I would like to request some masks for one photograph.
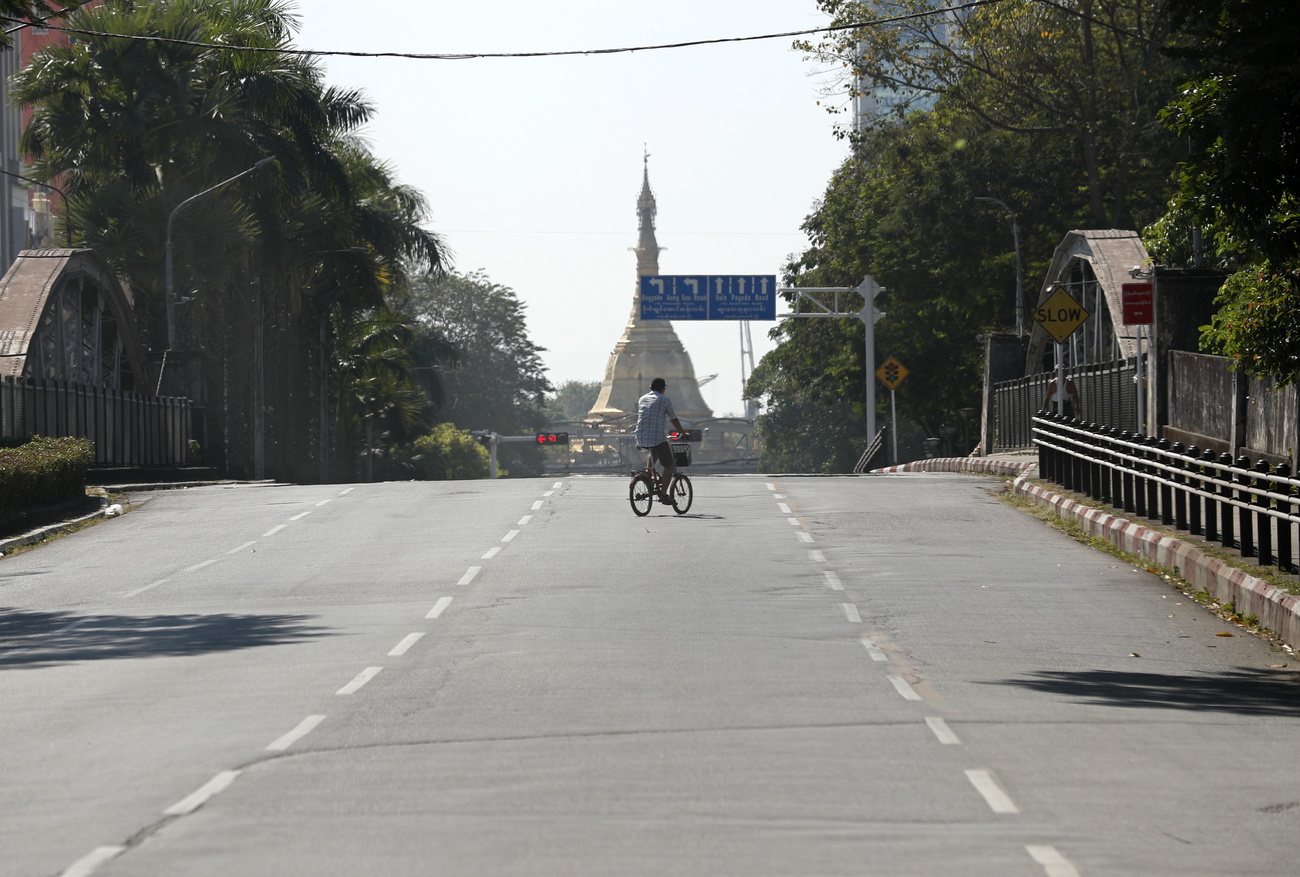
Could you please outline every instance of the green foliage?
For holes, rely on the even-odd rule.
[[[585,417],[597,400],[601,386],[601,381],[584,381],[570,380],[562,383],[546,401],[545,413],[551,421],[578,421]]]
[[[16,448],[0,449],[0,527],[12,525],[32,509],[58,504],[84,496],[87,469],[94,459],[93,447],[87,439],[75,437],[48,438],[34,437],[31,441]]]
[[[1260,266],[1239,271],[1228,278],[1216,299],[1219,308],[1210,325],[1202,328],[1203,343],[1209,350],[1232,358],[1235,367],[1253,376],[1272,376],[1280,387],[1300,382],[1300,271],[1295,269],[1275,270],[1266,263]]]
[[[468,431],[458,429],[452,423],[443,423],[434,428],[430,433],[417,439],[413,444],[411,461],[417,477],[422,480],[461,480],[486,478],[489,474],[490,455],[487,449],[474,440]]]

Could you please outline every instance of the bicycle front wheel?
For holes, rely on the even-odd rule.
[[[637,475],[632,478],[629,488],[629,500],[634,513],[638,516],[644,516],[649,513],[653,499],[653,491],[648,479],[643,475]]]
[[[693,486],[688,476],[678,474],[671,495],[673,508],[677,514],[685,514],[690,508],[693,501]]]

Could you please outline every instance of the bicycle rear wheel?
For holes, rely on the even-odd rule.
[[[688,476],[680,473],[676,479],[671,495],[673,508],[677,514],[685,514],[689,509],[693,501],[693,487]]]
[[[643,474],[639,474],[632,477],[629,488],[629,501],[636,516],[644,516],[649,513],[653,500],[653,490],[648,478]]]

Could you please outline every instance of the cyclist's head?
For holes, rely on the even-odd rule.
[[[650,384],[651,389],[657,392],[662,392],[666,387],[666,383],[664,379],[660,377],[655,377]]]

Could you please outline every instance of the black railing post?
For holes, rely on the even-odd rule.
[[[1188,474],[1185,479],[1187,486],[1186,496],[1188,513],[1188,529],[1191,535],[1202,535],[1202,503],[1201,498],[1195,491],[1202,488],[1203,483],[1199,476],[1200,468],[1194,461],[1200,457],[1201,451],[1198,446],[1193,445],[1188,448],[1185,455],[1192,459],[1186,464],[1185,468]]]
[[[1218,528],[1217,478],[1215,476],[1213,467],[1207,466],[1201,468],[1205,476],[1202,482],[1202,488],[1208,495],[1204,501],[1204,512],[1205,516],[1204,537],[1208,542],[1217,541],[1219,537]],[[1218,459],[1212,448],[1207,448],[1203,453],[1202,460],[1212,463]]]
[[[1220,541],[1224,548],[1234,548],[1238,545],[1234,534],[1236,517],[1234,507],[1230,501],[1234,496],[1232,467],[1234,460],[1230,453],[1225,451],[1219,457],[1218,462],[1223,466],[1228,468],[1219,474],[1218,488],[1221,528]]]
[[[1289,573],[1298,572],[1297,558],[1293,552],[1292,523],[1286,516],[1294,514],[1297,507],[1289,501],[1279,501],[1277,507],[1278,514],[1277,555],[1277,565],[1280,570]],[[1291,475],[1289,463],[1283,462],[1276,467],[1275,474],[1280,477],[1289,479]],[[1277,485],[1277,491],[1289,497],[1295,495],[1295,488],[1289,483]]]
[[[1173,504],[1173,488],[1170,473],[1158,469],[1156,477],[1159,488],[1159,496],[1160,518],[1162,524],[1168,526],[1174,523]],[[1162,437],[1157,444],[1157,462],[1167,465],[1172,462],[1169,457],[1170,443],[1168,439]]]
[[[1251,466],[1249,459],[1243,455],[1236,459],[1234,466],[1238,471],[1234,473],[1234,481],[1240,488],[1237,493],[1237,498],[1245,505],[1241,508],[1239,523],[1239,550],[1244,557],[1257,557],[1257,546],[1255,541],[1254,514],[1251,508],[1254,501],[1252,487],[1253,481],[1249,473]]]
[[[1273,526],[1273,518],[1271,512],[1272,501],[1267,494],[1272,488],[1272,482],[1267,479],[1255,479],[1254,486],[1257,490],[1255,500],[1259,510],[1256,514],[1257,526],[1258,558],[1261,565],[1270,566],[1275,563],[1272,534]],[[1271,467],[1266,460],[1261,459],[1256,462],[1255,471],[1261,474],[1269,475]]]
[[[1171,465],[1176,471],[1170,474],[1170,480],[1173,486],[1173,520],[1175,528],[1186,531],[1188,524],[1188,495],[1185,488],[1187,463],[1185,459],[1186,449],[1181,442],[1175,442],[1170,450],[1172,456],[1169,461]]]

